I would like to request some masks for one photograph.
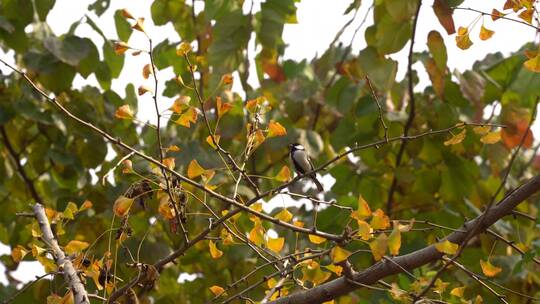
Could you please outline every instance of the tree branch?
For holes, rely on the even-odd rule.
[[[54,235],[53,234],[42,204],[36,203],[33,208],[33,210],[41,230],[42,234],[41,238],[53,252],[55,261],[59,269],[63,271],[65,281],[72,291],[74,298],[76,304],[88,304],[90,303],[87,292],[78,275],[76,270],[71,261],[65,254],[59,245]]]
[[[465,223],[460,231],[452,232],[446,239],[453,243],[460,244],[472,230],[480,223],[480,229],[477,229],[475,235],[480,234],[501,218],[511,213],[513,208],[540,190],[540,175],[537,175],[510,194],[489,210],[476,218]],[[370,285],[385,277],[403,272],[403,268],[409,271],[424,265],[443,258],[443,254],[436,249],[434,244],[405,255],[392,258],[393,263],[384,260],[375,264],[361,272],[357,272],[353,277],[355,282]],[[346,278],[341,277],[311,289],[290,295],[279,299],[270,303],[279,304],[321,303],[348,293],[361,287],[357,285],[349,283]]]

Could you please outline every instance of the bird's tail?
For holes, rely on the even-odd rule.
[[[323,186],[322,185],[318,180],[315,175],[311,175],[310,177],[313,182],[314,182],[316,186],[318,191],[321,192],[325,191],[324,190]]]

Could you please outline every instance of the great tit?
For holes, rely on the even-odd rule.
[[[289,156],[295,170],[297,174],[303,174],[307,172],[312,171],[314,168],[310,158],[305,149],[301,144],[295,143],[291,143],[293,144],[289,144]],[[319,192],[323,192],[324,190],[322,185],[317,179],[315,173],[309,174],[309,177],[315,184]]]

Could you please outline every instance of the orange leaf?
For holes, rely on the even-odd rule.
[[[268,137],[281,136],[285,136],[287,133],[285,128],[278,122],[271,120],[268,126],[269,130],[268,135]]]
[[[175,113],[179,114],[186,109],[189,108],[189,103],[191,99],[191,97],[187,96],[181,96],[176,99],[175,100],[173,104],[169,109],[170,110]]]
[[[526,136],[523,143],[523,147],[530,148],[532,144],[533,140],[533,136],[532,132],[528,128],[527,122],[523,121],[519,121],[513,125],[510,125],[506,128],[502,129],[501,133],[501,137],[503,142],[508,149],[511,149],[519,145],[524,135]]]
[[[87,200],[85,200],[79,209],[79,212],[82,211],[92,208],[93,205],[91,201]]]
[[[118,42],[114,42],[113,47],[115,54],[120,55],[124,54],[128,49],[130,49],[129,45],[124,42],[120,41],[116,41]]]
[[[209,248],[210,254],[213,259],[217,259],[223,255],[223,252],[218,249],[215,243],[211,240],[209,242]]]
[[[433,9],[441,25],[445,28],[446,32],[450,35],[455,33],[455,27],[452,15],[452,11],[448,4],[445,0],[435,0],[433,5]]]
[[[490,263],[488,259],[487,261],[480,260],[480,265],[483,273],[488,277],[493,277],[495,276],[502,271],[502,268],[498,267],[495,266]]]
[[[504,16],[504,14],[496,9],[493,9],[491,15],[492,20],[495,21]]]
[[[530,24],[532,24],[532,19],[534,10],[532,9],[534,8],[530,8],[530,9],[525,10],[521,12],[518,16],[520,18],[526,22]]]
[[[113,208],[114,213],[119,217],[123,217],[128,213],[131,206],[134,200],[130,198],[128,198],[122,195],[115,202]]]
[[[487,40],[492,37],[495,32],[491,30],[488,29],[482,25],[481,28],[479,36],[481,40]]]
[[[222,295],[226,295],[225,291],[222,287],[215,285],[209,288],[213,294],[217,297]]]
[[[189,109],[182,114],[181,113],[180,117],[174,122],[185,127],[190,128],[191,124],[191,123],[195,123],[197,119],[197,110],[193,107],[189,107]]]
[[[232,108],[232,104],[230,103],[223,103],[220,97],[217,97],[216,99],[216,103],[217,107],[218,117],[222,117],[225,114]]]
[[[135,19],[130,12],[126,9],[122,9],[121,11],[121,15],[125,18],[135,20]]]
[[[230,74],[226,74],[222,76],[221,81],[224,85],[232,84],[233,82],[233,76]]]
[[[382,258],[385,254],[388,247],[388,238],[386,234],[382,233],[374,240],[370,243],[369,244],[372,254],[375,260],[378,261],[382,259]]]
[[[290,180],[291,178],[291,174],[290,170],[287,166],[283,166],[279,172],[274,179],[281,182],[286,182]]]
[[[148,92],[152,93],[152,89],[149,87],[145,85],[141,85],[138,89],[138,95],[141,96]]]
[[[145,32],[144,25],[144,20],[146,20],[142,17],[138,18],[135,24],[131,27],[136,30],[144,33]]]
[[[151,74],[153,74],[153,70],[150,64],[146,64],[143,68],[142,73],[144,79],[148,79]]]
[[[188,170],[187,173],[189,178],[193,178],[197,177],[201,175],[205,172],[205,169],[196,161],[198,160],[192,160],[188,166]]]
[[[274,239],[273,238],[269,238],[267,243],[267,247],[271,250],[277,253],[279,253],[280,252],[284,245],[284,238],[282,237]]]
[[[20,245],[16,245],[18,246],[12,249],[11,255],[14,262],[17,263],[21,261],[28,252],[28,250],[22,246]]]
[[[212,135],[208,135],[210,136],[207,136],[206,141],[212,148],[216,149],[217,147],[217,143],[218,145],[220,140],[220,135],[214,135],[214,137],[212,140]],[[215,143],[214,145],[214,141],[215,141],[216,145]]]
[[[134,114],[129,105],[121,105],[115,112],[115,117],[119,119],[132,119],[134,116]]]
[[[171,157],[169,158],[167,158],[163,159],[163,165],[164,165],[171,170],[173,170],[175,167],[175,158]]]

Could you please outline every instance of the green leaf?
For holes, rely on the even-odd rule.
[[[386,4],[386,9],[389,15],[397,22],[401,22],[405,21],[410,20],[415,13],[418,3],[417,1],[390,0],[386,0],[384,3]]]
[[[40,21],[44,22],[49,12],[53,7],[55,3],[56,0],[35,0],[35,5],[38,16]]]
[[[395,53],[399,51],[404,47],[411,37],[412,29],[410,22],[397,22],[389,15],[384,15],[380,21],[376,25],[376,32],[375,36],[376,40],[376,45],[379,53],[384,54],[390,54]]]
[[[438,31],[432,30],[434,31],[429,32],[428,37],[427,45],[430,53],[432,57],[435,61],[437,68],[441,71],[445,71],[447,62],[447,51],[442,37]]]
[[[105,62],[109,68],[110,72],[110,75],[112,79],[117,78],[120,74],[122,70],[124,63],[124,56],[120,56],[116,55],[111,45],[108,41],[106,41],[103,46],[103,53],[105,61]]]
[[[68,64],[72,66],[77,66],[81,60],[87,56],[89,52],[89,41],[75,36],[68,36],[61,39],[54,37],[49,37],[45,38],[43,43],[44,47],[48,50],[57,58],[61,61]]]
[[[361,70],[370,77],[373,84],[380,90],[388,90],[392,85],[394,83],[397,71],[397,62],[386,58],[378,54],[375,48],[371,47],[368,47],[361,51],[358,57],[358,63]]]
[[[116,30],[118,37],[121,41],[127,42],[132,34],[133,30],[130,25],[126,18],[122,16],[122,10],[117,10],[114,15],[114,19]]]

